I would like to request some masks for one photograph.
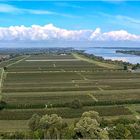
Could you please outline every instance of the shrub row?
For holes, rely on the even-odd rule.
[[[90,101],[86,102],[82,102],[82,105],[85,106],[100,106],[107,105],[105,106],[110,105],[117,105],[132,104],[140,104],[140,100],[127,100],[123,101],[101,101],[97,102],[93,101],[92,102]],[[4,106],[5,108],[10,109],[35,109],[44,108],[46,107],[45,104],[41,104],[42,103],[38,104],[8,104]],[[71,102],[66,102],[68,103],[59,103],[51,104],[47,104],[47,108],[58,107],[72,107],[70,106]]]

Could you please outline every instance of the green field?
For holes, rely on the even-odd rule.
[[[133,73],[122,70],[121,66],[103,63],[103,62],[94,61],[75,54],[73,55],[50,55],[42,54],[44,55],[39,55],[21,56],[5,62],[0,63],[0,67],[7,67],[2,76],[1,77],[2,70],[1,68],[0,75],[2,83],[1,88],[3,99],[7,104],[6,108],[0,111],[0,131],[3,132],[4,130],[11,131],[15,131],[19,129],[19,125],[24,124],[21,129],[24,130],[28,130],[27,121],[32,115],[32,114],[37,113],[41,115],[45,114],[49,114],[56,113],[66,119],[71,119],[73,120],[79,118],[84,111],[93,110],[98,111],[101,116],[107,118],[114,118],[120,116],[128,116],[133,118],[138,119],[140,114],[140,73]],[[70,108],[69,104],[75,99],[79,99],[83,105],[83,107],[79,109],[74,109]],[[13,123],[15,127],[11,127]],[[18,121],[16,126],[15,121]]]

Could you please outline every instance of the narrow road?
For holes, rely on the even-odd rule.
[[[30,57],[30,56],[31,55],[27,56],[17,61],[6,66],[7,67],[11,66],[20,62]]]
[[[2,67],[0,70],[1,71],[0,82],[0,94],[2,91],[2,87],[3,81],[4,69]]]
[[[89,93],[88,92],[88,96],[90,96],[94,101],[98,102],[98,99],[93,96],[93,94]]]
[[[0,78],[0,93],[2,93],[3,80],[4,74],[4,68],[0,68],[1,73]],[[15,62],[8,65],[5,66],[8,67],[18,63],[29,57],[30,56],[27,56]]]
[[[126,106],[131,112],[135,117],[137,120],[140,120],[140,115],[135,109],[134,105],[128,105],[130,106]]]

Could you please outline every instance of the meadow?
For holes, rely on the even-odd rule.
[[[98,111],[101,116],[107,118],[114,118],[118,116],[122,116],[131,117],[136,119],[140,112],[139,108],[140,100],[140,73],[132,73],[123,69],[123,67],[116,64],[116,66],[110,64],[106,66],[106,63],[102,62],[93,61],[85,58],[77,54],[62,54],[58,55],[54,54],[42,54],[38,55],[31,55],[21,56],[0,64],[0,67],[7,67],[2,77],[1,75],[2,81],[1,88],[3,100],[7,103],[6,108],[0,111],[0,131],[4,131],[10,124],[9,131],[15,131],[19,129],[19,124],[27,120],[35,113],[39,114],[39,115],[56,113],[66,119],[71,119],[73,120],[79,118],[83,112],[87,111],[92,110]],[[71,108],[70,104],[77,99],[83,104],[82,108],[75,109]],[[27,121],[22,129],[28,130]],[[12,129],[12,120],[14,125],[16,120],[18,121],[17,126],[13,125]],[[135,108],[129,107],[130,106],[135,105]]]

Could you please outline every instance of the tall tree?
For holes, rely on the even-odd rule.
[[[77,122],[74,131],[75,129],[76,135],[75,134],[76,138],[91,139],[109,139],[108,134],[108,132],[100,127],[100,122],[99,124],[100,118],[98,112],[92,111],[87,112],[83,113],[81,119]]]
[[[90,117],[92,119],[96,119],[99,124],[101,120],[101,119],[98,112],[94,111],[86,111],[88,112],[84,112],[82,115],[82,118],[86,117]]]
[[[123,124],[117,124],[114,128],[109,131],[109,134],[112,139],[127,139],[132,138],[132,135],[130,130]]]
[[[42,130],[43,128],[44,134],[44,138],[47,139],[60,139],[61,137],[61,132],[65,124],[63,121],[63,119],[56,114],[46,115],[48,114],[44,115],[40,120],[40,125]]]
[[[33,131],[36,131],[39,127],[39,125],[41,117],[37,114],[33,114],[29,121],[28,126],[29,124],[29,128]]]

